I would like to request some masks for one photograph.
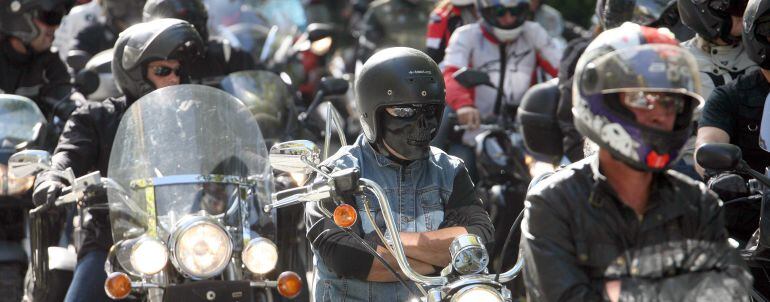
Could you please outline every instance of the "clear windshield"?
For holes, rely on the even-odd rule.
[[[259,127],[252,116],[239,100],[224,92],[210,87],[195,85],[178,85],[157,90],[143,97],[128,108],[119,126],[110,157],[109,176],[125,190],[125,195],[114,189],[108,192],[114,241],[138,236],[147,233],[165,240],[179,220],[188,215],[209,215],[227,226],[236,244],[250,236],[248,229],[274,229],[274,216],[262,214],[261,208],[268,203],[272,187],[272,173],[267,158],[267,151]],[[259,233],[269,238],[273,235]]]
[[[35,103],[28,98],[16,95],[0,94],[0,143],[7,141],[14,145],[36,139],[40,129],[45,123],[45,119]]]
[[[222,80],[221,85],[222,89],[228,92],[243,102],[258,122],[264,138],[268,141],[268,145],[277,140],[282,140],[292,126],[292,118],[297,115],[293,99],[284,83],[277,74],[266,71],[243,71],[232,73]]]

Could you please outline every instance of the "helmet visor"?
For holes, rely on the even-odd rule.
[[[479,10],[484,20],[492,26],[503,29],[512,29],[516,28],[522,24],[527,20],[530,13],[530,6],[528,1],[517,1],[519,2],[509,5],[497,4],[484,7]]]
[[[656,92],[677,93],[689,96],[700,105],[704,101],[699,94],[701,86],[698,67],[693,56],[686,50],[675,45],[665,44],[647,44],[639,46],[623,48],[603,55],[584,65],[584,70],[576,72],[580,75],[579,83],[583,94],[605,94],[623,92]]]
[[[670,1],[666,0],[637,0],[633,13],[632,17],[629,21],[637,24],[648,25],[653,23],[659,19],[669,4]]]

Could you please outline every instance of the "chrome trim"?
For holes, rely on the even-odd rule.
[[[418,273],[409,265],[400,236],[393,214],[390,207],[389,201],[382,188],[374,181],[364,178],[358,179],[364,186],[372,191],[379,202],[385,221],[388,230],[393,238],[392,242],[394,246],[394,256],[398,263],[400,268],[406,277],[418,283],[433,286],[441,286],[447,283],[447,278],[442,276],[432,277],[425,276]],[[384,242],[388,242],[385,237],[380,239]]]
[[[479,284],[477,285],[470,285],[459,288],[455,293],[451,295],[450,302],[456,302],[462,295],[471,290],[484,288],[491,292],[496,294],[500,302],[506,301],[504,297],[500,292],[500,291],[492,286],[484,284]],[[495,301],[490,301],[493,302]]]
[[[455,271],[463,275],[477,274],[483,272],[489,263],[489,255],[479,236],[472,234],[465,234],[455,238],[450,245],[449,249],[451,257],[451,264]],[[473,250],[482,250],[482,257],[479,259],[473,259],[479,267],[473,271],[465,272],[461,272],[460,269],[455,266],[457,258],[460,254],[466,251],[470,251]]]
[[[229,175],[221,175],[211,174],[207,175],[199,174],[184,174],[182,175],[174,175],[141,179],[136,179],[131,181],[130,184],[131,189],[141,189],[150,186],[160,186],[184,184],[215,183],[224,183],[238,185],[244,185],[248,186],[256,183],[244,177]]]
[[[217,275],[226,269],[228,263],[230,263],[233,255],[233,243],[230,235],[224,227],[219,223],[217,221],[205,216],[188,216],[179,221],[171,232],[169,237],[168,244],[169,254],[173,265],[182,273],[192,278],[190,279],[206,279]],[[228,239],[226,243],[228,243],[227,261],[222,267],[212,271],[211,273],[203,275],[195,275],[191,273],[185,268],[181,266],[177,258],[177,246],[179,238],[187,231],[193,227],[202,224],[209,224],[219,229]]]
[[[524,265],[524,261],[523,257],[519,257],[514,267],[507,271],[500,274],[499,278],[499,282],[500,282],[504,283],[512,280],[518,276],[522,269]],[[492,278],[494,278],[494,275],[492,275]]]

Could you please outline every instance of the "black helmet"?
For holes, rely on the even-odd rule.
[[[704,101],[700,94],[700,73],[695,59],[690,52],[681,47],[670,31],[642,26],[631,23],[626,23],[621,26],[603,32],[590,43],[576,65],[573,87],[573,106],[574,122],[578,131],[630,167],[644,171],[664,171],[681,156],[681,150],[691,135],[693,112]],[[648,93],[665,93],[679,98],[681,102],[677,107],[673,130],[667,131],[647,126],[637,121],[634,113],[622,105],[621,92],[629,98],[643,98]]]
[[[366,61],[357,77],[355,84],[356,101],[358,109],[361,115],[361,122],[364,133],[371,144],[377,141],[380,128],[378,113],[386,106],[410,104],[434,104],[443,105],[445,101],[445,84],[440,70],[437,65],[429,56],[418,50],[406,47],[394,47],[382,50],[376,53]]]
[[[770,44],[767,39],[770,35],[770,18],[768,18],[768,12],[770,9],[770,1],[750,0],[745,11],[742,38],[743,44],[747,51],[748,57],[763,69],[770,70]]]
[[[681,19],[683,23],[694,31],[700,36],[708,41],[713,42],[720,38],[724,41],[730,43],[738,43],[740,40],[730,35],[732,24],[731,16],[742,16],[747,4],[748,0],[678,0],[677,2]]]
[[[146,68],[148,63],[158,60],[177,59],[181,61],[188,61],[194,56],[200,55],[202,47],[202,40],[191,24],[185,21],[176,19],[160,19],[152,21],[133,25],[120,34],[115,45],[112,66],[112,70],[118,87],[126,96],[130,100],[135,100],[155,89],[154,85],[146,78]]]
[[[59,25],[64,15],[66,15],[75,3],[75,0],[0,0],[0,33],[4,35],[9,35],[18,38],[24,43],[29,43],[39,35],[39,31],[32,19],[37,19],[50,25]]]
[[[524,144],[528,151],[534,155],[537,159],[553,163],[559,161],[563,154],[563,135],[559,126],[559,121],[557,117],[557,111],[561,94],[559,90],[558,78],[535,85],[528,89],[522,98],[521,103],[517,110],[517,119],[521,125],[521,132]]]
[[[208,17],[208,12],[205,6],[201,0],[147,0],[143,10],[143,21],[147,22],[154,19],[163,18],[175,18],[187,21],[193,25],[200,35],[203,41],[207,41],[209,36],[207,27]]]
[[[145,3],[145,0],[99,0],[106,18],[107,24],[113,27],[116,32],[120,32],[121,31],[117,23],[119,21],[129,26],[141,22],[142,16],[142,9]]]
[[[603,29],[611,29],[619,26],[626,22],[630,22],[647,26],[651,26],[659,21],[669,7],[673,5],[675,0],[597,0],[596,5],[595,12],[600,24]]]

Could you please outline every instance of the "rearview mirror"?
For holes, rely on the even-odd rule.
[[[495,87],[491,82],[487,73],[471,69],[465,67],[458,70],[452,74],[452,77],[463,86],[467,88],[475,87],[481,85],[485,85],[491,87]]]
[[[312,171],[306,162],[317,165],[320,161],[319,160],[320,149],[312,142],[307,140],[295,140],[276,144],[270,149],[269,158],[272,167],[276,170],[292,173],[299,173],[306,174]]]
[[[733,170],[737,168],[742,158],[742,152],[740,148],[732,144],[716,143],[708,143],[699,147],[696,151],[695,155],[697,163],[703,168],[718,171],[722,171]]]
[[[325,77],[321,79],[320,85],[320,89],[324,92],[324,96],[337,95],[341,95],[346,93],[349,87],[349,84],[347,80],[340,78],[327,78]]]
[[[47,151],[39,150],[25,150],[14,154],[10,157],[8,163],[10,177],[19,178],[36,175],[38,173],[44,170],[50,169],[51,165],[51,156]]]

